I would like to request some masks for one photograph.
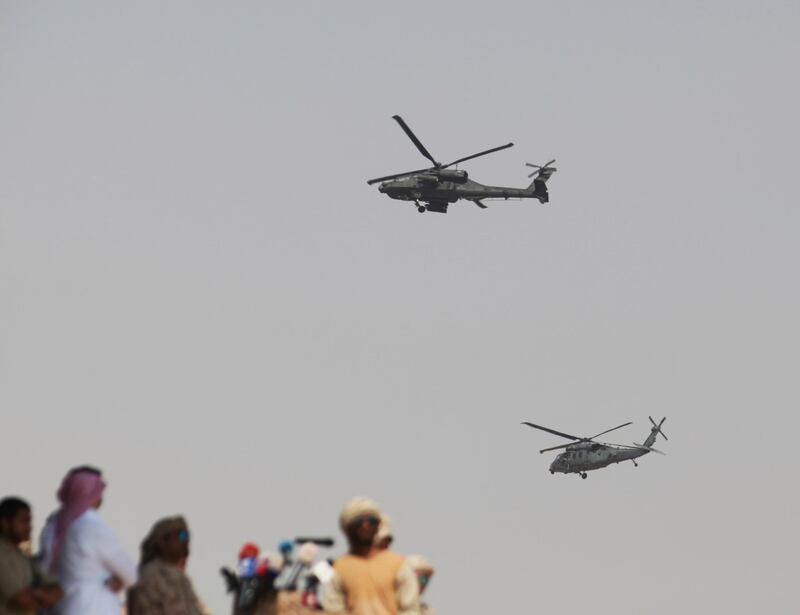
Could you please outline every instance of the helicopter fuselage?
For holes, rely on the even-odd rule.
[[[566,474],[573,473],[581,474],[587,471],[599,469],[615,463],[632,460],[647,454],[648,450],[644,448],[623,448],[595,443],[579,443],[568,447],[563,453],[559,454],[551,464],[549,469],[551,473],[557,472]]]
[[[484,185],[466,178],[466,172],[462,177],[450,179],[433,173],[416,175],[408,178],[384,182],[379,187],[379,191],[393,199],[406,201],[423,202],[427,204],[426,209],[436,212],[446,213],[447,205],[462,199],[477,201],[484,199],[537,198],[541,201],[541,196],[532,189]]]

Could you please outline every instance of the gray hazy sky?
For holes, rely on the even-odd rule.
[[[87,461],[102,466],[111,481],[103,513],[133,553],[153,520],[165,514],[186,513],[196,536],[190,570],[200,594],[218,615],[229,609],[218,567],[233,562],[241,542],[254,539],[266,548],[298,533],[335,534],[340,505],[352,495],[371,494],[394,517],[399,551],[425,553],[438,568],[428,596],[441,613],[787,613],[796,609],[797,533],[798,328],[797,229],[799,5],[795,2],[491,2],[478,7],[456,2],[81,2],[0,2],[0,396],[4,441],[0,454],[0,491],[29,497],[40,521],[55,505],[54,491],[66,467]],[[530,201],[478,209],[461,203],[446,215],[424,214],[380,195],[365,179],[426,165],[390,115],[400,113],[438,160],[449,160],[512,140],[516,147],[466,164],[481,183],[527,186],[525,163],[558,159],[548,207]],[[633,419],[612,441],[642,441],[648,429],[647,415],[666,416],[667,454],[593,473],[587,481],[546,472],[552,456],[536,452],[561,440],[518,425],[524,419],[584,435]]]

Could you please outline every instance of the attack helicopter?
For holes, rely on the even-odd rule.
[[[629,460],[638,468],[637,458],[651,452],[655,452],[664,455],[662,451],[652,448],[659,433],[668,440],[661,427],[666,419],[666,416],[657,424],[652,417],[648,417],[653,426],[645,442],[641,444],[634,443],[633,446],[595,442],[594,439],[610,432],[632,424],[628,422],[597,434],[591,437],[578,437],[528,422],[521,423],[573,441],[575,442],[542,449],[539,453],[565,448],[566,451],[558,455],[549,468],[551,475],[557,472],[566,474],[575,473],[586,479],[588,471],[603,468],[611,464],[618,463]]]
[[[434,165],[428,168],[394,174],[368,180],[369,186],[380,182],[379,191],[393,199],[414,202],[420,214],[426,211],[447,213],[448,205],[462,199],[469,200],[482,209],[486,209],[484,199],[535,198],[543,204],[549,202],[549,197],[546,182],[557,169],[551,165],[555,160],[550,161],[543,165],[525,164],[535,170],[527,176],[534,179],[527,188],[517,188],[483,185],[469,179],[467,171],[449,168],[462,162],[512,147],[513,142],[458,159],[445,165],[436,161],[400,116],[395,114],[393,117],[423,156]]]

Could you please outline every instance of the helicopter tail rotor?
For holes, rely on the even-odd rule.
[[[649,449],[655,443],[658,434],[661,434],[665,440],[668,440],[667,436],[664,433],[661,428],[661,427],[666,419],[665,417],[658,423],[655,422],[652,417],[648,417],[653,425],[651,429],[650,433],[642,446]]]
[[[542,179],[543,181],[547,181],[552,174],[557,171],[556,167],[550,166],[556,161],[553,159],[543,165],[538,165],[530,163],[526,163],[526,166],[537,169],[528,175],[528,179],[534,177]]]
[[[653,426],[653,431],[659,433],[663,436],[665,440],[669,440],[665,434],[662,430],[661,427],[665,421],[666,417],[662,418],[658,424],[654,421],[652,417],[648,417]]]

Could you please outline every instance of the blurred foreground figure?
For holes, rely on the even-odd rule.
[[[6,498],[0,501],[0,615],[34,615],[38,609],[52,606],[64,595],[56,579],[46,574],[20,550],[20,546],[29,541],[31,536],[32,516],[30,506],[23,500],[16,498]]]
[[[275,580],[284,568],[284,559],[282,555],[276,554],[261,554],[259,546],[249,541],[243,545],[239,552],[237,573],[223,566],[221,572],[226,582],[228,592],[233,594],[233,615],[274,615],[277,611],[277,594],[275,588]]]
[[[352,500],[345,506],[340,516],[340,526],[347,538],[350,549],[348,554],[337,559],[334,564],[334,573],[325,590],[322,603],[324,610],[332,612],[345,612],[356,615],[419,615],[419,599],[418,584],[415,574],[402,556],[385,549],[376,549],[375,542],[382,512],[374,501],[360,497]]]
[[[187,523],[183,517],[178,516],[162,519],[155,524],[141,546],[141,557],[138,582],[128,593],[128,615],[203,615],[203,608],[193,589],[192,583],[184,571],[190,551],[190,536]]]
[[[420,596],[425,591],[434,573],[434,568],[425,558],[419,555],[410,555],[407,559],[409,565],[416,575],[419,587]],[[423,602],[420,602],[420,611],[421,615],[435,615],[435,611],[430,606]]]
[[[390,548],[393,541],[393,530],[391,518],[383,512],[381,515],[379,524],[375,539],[375,545],[377,549],[382,550]]]
[[[52,570],[60,579],[65,595],[52,612],[58,615],[119,615],[121,608],[118,592],[136,582],[136,568],[111,529],[100,517],[97,511],[101,504],[106,484],[96,471],[79,469],[70,471],[64,479],[58,492],[58,498],[62,505],[54,519],[51,551],[49,555]]]

